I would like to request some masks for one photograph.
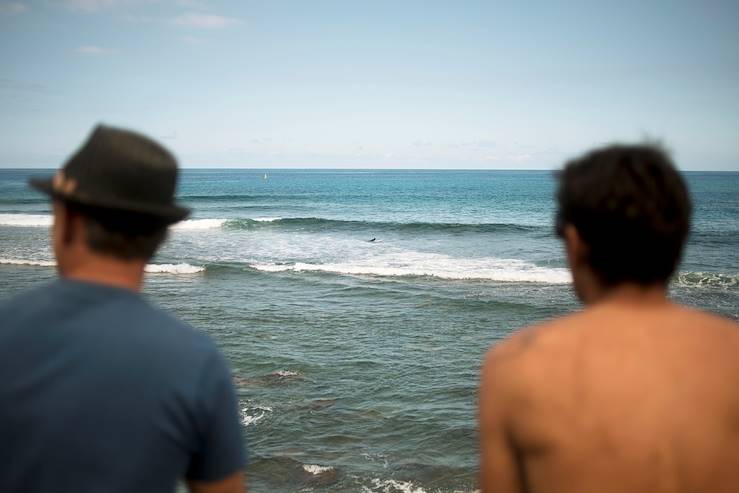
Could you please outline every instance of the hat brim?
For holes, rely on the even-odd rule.
[[[123,212],[127,212],[150,215],[159,218],[168,225],[176,223],[188,217],[191,213],[191,209],[177,205],[165,206],[146,205],[130,202],[114,200],[108,200],[101,198],[93,198],[77,196],[73,193],[66,194],[54,189],[53,182],[53,178],[47,178],[33,177],[28,180],[29,185],[40,192],[52,198],[81,205],[103,209],[108,209]]]

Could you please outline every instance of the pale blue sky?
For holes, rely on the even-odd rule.
[[[58,166],[98,121],[134,128],[153,135],[175,151],[184,166],[551,169],[592,146],[614,141],[637,141],[649,137],[663,140],[682,169],[739,170],[739,1],[618,1],[597,2],[373,1],[59,0],[0,1],[0,167]]]

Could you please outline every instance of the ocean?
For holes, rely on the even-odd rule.
[[[172,228],[169,240],[149,266],[145,296],[215,338],[232,365],[249,453],[248,482],[254,492],[371,492],[398,493],[467,492],[477,489],[476,393],[481,359],[489,346],[527,324],[580,309],[572,290],[562,247],[553,232],[555,178],[546,171],[186,170],[180,180],[179,199],[194,208],[194,217]],[[738,320],[739,312],[739,173],[690,173],[686,175],[695,205],[693,227],[685,258],[669,289],[672,299]],[[49,203],[26,186],[27,177],[53,171],[0,169],[0,300],[56,277],[48,237]]]

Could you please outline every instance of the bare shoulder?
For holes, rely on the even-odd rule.
[[[522,378],[527,374],[526,370],[535,367],[541,368],[543,363],[547,360],[546,355],[555,351],[569,340],[572,336],[573,328],[583,325],[587,316],[584,312],[578,312],[571,315],[529,326],[519,330],[490,348],[485,357],[483,365],[483,376],[494,377],[498,375],[506,375],[510,378]]]
[[[687,328],[701,333],[705,336],[712,333],[724,341],[739,344],[739,323],[730,319],[696,309],[683,306],[675,306],[672,316],[680,325]]]
[[[532,397],[541,393],[542,385],[546,386],[552,373],[559,373],[557,367],[556,346],[566,343],[569,336],[566,329],[580,318],[579,313],[570,316],[526,327],[518,331],[491,347],[484,358],[481,375],[479,399],[480,421],[481,430],[486,429],[486,423],[504,422],[513,429],[515,422],[520,421],[524,410],[529,408]]]
[[[680,314],[684,316],[689,317],[697,321],[701,321],[708,325],[724,329],[739,330],[739,323],[731,319],[693,308],[679,305],[678,304],[677,309]]]
[[[549,350],[565,341],[573,336],[573,331],[588,324],[591,317],[589,312],[585,309],[566,316],[532,325],[519,330],[504,340],[493,346],[488,353],[487,358],[493,362],[503,362],[517,359]]]

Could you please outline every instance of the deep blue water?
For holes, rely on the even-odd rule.
[[[182,178],[180,197],[195,210],[193,219],[173,229],[169,241],[154,261],[145,292],[152,300],[212,335],[232,362],[252,459],[249,469],[252,491],[317,491],[447,492],[476,490],[476,450],[475,401],[480,359],[490,344],[529,323],[580,308],[571,291],[562,248],[552,231],[554,180],[549,172],[461,171],[186,170]],[[695,205],[694,226],[683,264],[671,287],[672,298],[739,320],[739,173],[686,173]],[[50,171],[0,170],[0,299],[54,277],[48,240],[49,204],[25,186],[27,176]]]

